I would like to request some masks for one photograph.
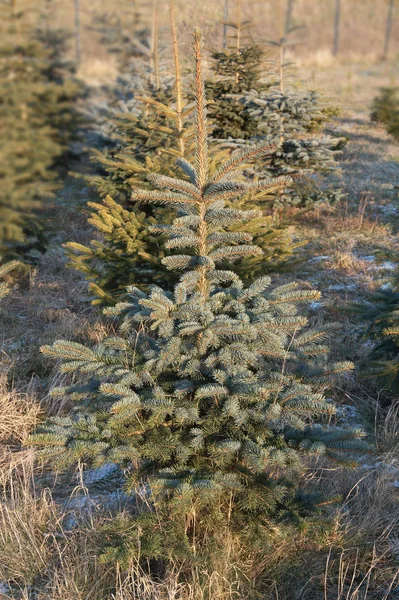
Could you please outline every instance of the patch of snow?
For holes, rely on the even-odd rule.
[[[0,582],[0,594],[8,594],[10,592],[10,588],[9,587],[6,583]]]
[[[318,262],[331,259],[331,257],[330,256],[326,256],[320,255],[322,256],[317,256],[312,258],[307,261],[309,262]]]
[[[85,472],[83,476],[83,480],[85,485],[91,485],[99,482],[109,478],[117,474],[119,467],[114,463],[107,463],[99,467]]]
[[[330,291],[342,291],[353,290],[358,289],[358,286],[355,284],[333,284],[335,285],[331,285],[326,288]]]
[[[310,308],[313,310],[318,310],[322,305],[322,303],[318,301],[312,301],[310,304]]]
[[[375,268],[381,270],[396,270],[397,266],[398,265],[391,261],[386,261],[381,264],[376,266]]]
[[[68,530],[75,528],[79,523],[79,516],[85,513],[91,514],[93,512],[100,509],[106,509],[111,511],[117,509],[124,508],[128,506],[133,506],[136,500],[134,495],[130,495],[120,489],[113,492],[106,492],[101,494],[89,495],[84,494],[69,498],[65,503],[63,508],[67,512],[62,525]]]

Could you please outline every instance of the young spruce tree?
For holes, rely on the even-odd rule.
[[[274,70],[264,76],[265,53],[259,46],[251,45],[240,47],[238,33],[235,48],[213,53],[213,73],[216,81],[206,83],[211,93],[210,118],[213,125],[213,134],[216,138],[225,140],[229,146],[235,147],[267,139],[272,143],[278,138],[282,143],[268,162],[256,166],[259,175],[262,171],[267,175],[296,174],[295,181],[286,194],[279,197],[276,206],[312,207],[316,204],[333,201],[343,196],[340,190],[324,190],[320,184],[322,176],[337,169],[336,156],[343,139],[319,134],[330,118],[336,111],[331,107],[323,105],[318,94],[312,91],[295,91],[287,85],[291,63],[286,60],[286,48],[293,43],[291,35],[297,28],[291,28],[278,39],[268,43],[279,51]],[[273,61],[268,57],[269,70]]]
[[[240,46],[239,23],[238,19],[235,28],[235,48],[213,52],[213,69],[214,80],[207,82],[206,87],[211,99],[209,115],[212,126],[212,135],[229,148],[235,148],[265,141],[276,145],[276,150],[266,159],[257,160],[256,169],[245,171],[248,178],[287,175],[295,176],[293,183],[288,189],[275,196],[274,202],[257,208],[263,208],[262,224],[254,221],[251,230],[268,260],[263,260],[259,257],[251,257],[242,262],[239,274],[246,280],[258,275],[288,267],[298,260],[297,248],[307,242],[293,238],[289,225],[297,212],[290,210],[290,219],[286,218],[287,208],[309,209],[336,201],[343,197],[342,190],[328,188],[323,177],[337,170],[337,150],[344,140],[318,134],[334,111],[329,106],[323,106],[316,92],[299,92],[290,90],[286,84],[288,63],[285,59],[285,49],[290,43],[289,35],[293,30],[271,44],[279,49],[276,69],[265,76],[265,53],[259,46],[253,45]],[[255,205],[251,196],[242,198],[241,208],[251,208]],[[267,56],[269,68],[272,62]]]
[[[174,83],[170,88],[157,88],[153,83],[143,80],[142,95],[132,94],[132,97],[118,104],[118,110],[111,111],[106,136],[109,142],[105,150],[93,150],[92,157],[100,172],[84,178],[95,188],[102,198],[101,202],[89,203],[89,222],[101,236],[86,246],[72,242],[67,243],[69,266],[84,273],[89,282],[89,288],[94,304],[112,305],[118,301],[128,285],[134,284],[145,286],[154,280],[166,286],[176,281],[176,277],[164,268],[161,261],[164,255],[160,238],[153,235],[149,230],[156,220],[171,219],[169,208],[140,205],[131,201],[132,186],[148,187],[147,175],[155,172],[171,176],[174,171],[176,159],[190,155],[194,130],[190,121],[194,107],[188,105],[183,95],[180,60],[173,4],[171,10],[171,24],[173,45]]]
[[[120,334],[92,348],[63,340],[43,349],[46,355],[63,361],[62,371],[87,376],[88,386],[74,386],[57,392],[68,395],[78,403],[71,417],[53,420],[32,438],[44,458],[51,458],[59,466],[73,465],[80,461],[96,464],[113,461],[125,469],[128,489],[146,497],[145,508],[109,531],[107,554],[111,556],[173,559],[189,558],[199,567],[212,548],[216,553],[221,531],[244,539],[260,554],[274,521],[301,513],[298,486],[302,455],[326,455],[338,459],[365,448],[361,432],[327,426],[335,407],[322,396],[329,374],[351,370],[352,364],[331,364],[323,341],[326,333],[309,328],[306,318],[298,313],[298,305],[319,298],[318,292],[301,289],[295,282],[272,289],[269,276],[258,279],[247,288],[233,271],[222,268],[234,259],[260,252],[245,231],[228,232],[231,222],[247,222],[254,214],[226,206],[227,201],[249,191],[271,194],[288,184],[286,178],[246,184],[236,174],[251,158],[271,152],[265,143],[235,153],[214,173],[210,174],[206,104],[202,68],[201,33],[195,30],[194,45],[196,75],[196,152],[195,165],[182,158],[177,163],[189,179],[155,174],[149,177],[153,190],[134,190],[135,201],[170,206],[177,214],[172,225],[154,225],[153,231],[169,234],[168,248],[182,252],[162,259],[167,268],[184,272],[172,293],[154,285],[148,294],[132,286],[126,301],[108,312],[122,320]]]

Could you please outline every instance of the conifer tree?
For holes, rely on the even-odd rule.
[[[54,26],[56,3],[52,0],[46,0],[45,5],[38,19],[38,23],[33,30],[32,37],[43,45],[46,52],[46,60],[42,74],[51,85],[47,85],[47,95],[41,106],[48,123],[56,133],[57,139],[62,145],[65,151],[69,149],[70,144],[79,138],[79,129],[84,123],[83,115],[78,106],[79,101],[87,95],[87,90],[83,82],[76,77],[76,63],[69,58],[69,48],[71,35],[63,29]]]
[[[155,224],[151,231],[169,235],[167,247],[182,253],[164,257],[165,267],[184,273],[171,293],[154,284],[148,294],[131,286],[127,301],[107,311],[121,320],[120,336],[106,339],[95,349],[63,340],[43,349],[46,355],[63,360],[62,371],[87,376],[89,385],[58,390],[78,403],[70,417],[53,420],[31,439],[43,456],[64,467],[82,461],[98,464],[113,461],[125,468],[128,490],[140,489],[146,497],[147,509],[131,518],[128,528],[115,528],[109,537],[108,555],[115,555],[113,546],[123,542],[125,553],[146,559],[191,557],[198,566],[214,532],[224,530],[247,539],[259,553],[273,521],[299,512],[298,481],[302,455],[341,457],[366,448],[360,432],[326,426],[335,408],[322,394],[330,373],[345,373],[353,367],[350,363],[333,364],[326,356],[325,333],[311,328],[297,306],[318,298],[320,293],[300,288],[296,282],[272,289],[266,276],[245,287],[236,273],[222,268],[233,259],[260,253],[245,230],[229,232],[230,223],[246,223],[255,213],[229,207],[225,202],[250,191],[259,195],[272,194],[290,182],[285,178],[248,184],[239,177],[240,168],[252,158],[271,152],[265,143],[234,153],[213,174],[210,169],[206,104],[202,65],[201,33],[196,29],[194,36],[196,83],[196,124],[195,163],[179,158],[178,165],[189,179],[151,174],[152,190],[134,189],[137,202],[167,205],[177,214],[172,224]]]
[[[160,261],[164,256],[163,239],[150,233],[148,228],[156,222],[154,216],[149,216],[137,206],[132,210],[113,200],[112,196],[108,196],[100,203],[89,202],[90,216],[88,221],[101,235],[101,239],[95,239],[87,246],[74,242],[66,243],[69,261],[68,266],[84,274],[88,282],[88,289],[93,299],[91,304],[112,306],[125,294],[126,286],[135,284],[142,288],[154,281],[161,283],[170,280],[170,275]]]
[[[331,107],[322,104],[317,93],[310,91],[300,92],[291,90],[287,84],[292,63],[286,60],[286,48],[294,43],[291,36],[298,28],[292,27],[277,40],[267,42],[278,50],[278,59],[275,64],[276,72],[271,72],[268,77],[264,76],[262,64],[265,59],[265,52],[257,46],[250,46],[234,51],[214,52],[213,72],[217,81],[208,83],[211,95],[217,99],[211,107],[210,117],[214,124],[213,135],[217,138],[228,140],[227,145],[231,147],[244,147],[246,143],[252,143],[267,138],[271,144],[278,139],[282,142],[269,162],[257,168],[267,175],[294,174],[298,176],[287,194],[277,199],[276,206],[312,207],[318,204],[339,200],[343,195],[341,189],[324,189],[321,184],[323,175],[337,171],[336,157],[344,139],[318,134],[336,111]],[[269,70],[272,61],[268,59]]]
[[[233,96],[244,94],[255,88],[259,91],[266,89],[271,84],[262,81],[262,64],[265,60],[265,51],[258,45],[246,45],[241,48],[228,48],[221,50],[213,50],[212,55],[212,73],[215,77],[206,82],[206,89],[209,100],[209,117],[214,126],[212,132],[213,136],[218,139],[239,139],[243,140],[250,139],[257,134],[257,120],[251,117],[250,112],[244,112],[241,103]]]
[[[37,223],[33,216],[42,206],[45,199],[52,196],[55,186],[56,174],[53,168],[56,162],[64,153],[71,129],[74,125],[74,114],[76,110],[71,104],[71,97],[61,81],[49,81],[50,53],[37,36],[35,28],[28,19],[30,13],[29,6],[21,0],[11,0],[1,4],[0,77],[0,130],[3,143],[0,150],[0,176],[2,183],[0,194],[0,255],[12,254],[18,246],[26,243],[26,234],[37,231]]]
[[[193,107],[188,105],[182,90],[180,59],[173,5],[171,11],[171,24],[173,44],[174,76],[174,85],[157,89],[150,81],[145,85],[141,97],[136,95],[120,104],[118,109],[111,113],[109,126],[106,136],[114,144],[102,151],[92,150],[93,161],[98,163],[101,169],[99,173],[85,177],[86,181],[95,188],[103,199],[102,203],[89,203],[89,223],[101,234],[101,240],[93,240],[88,247],[71,241],[67,246],[70,266],[84,273],[89,282],[89,289],[93,296],[93,303],[111,305],[118,301],[128,285],[134,284],[145,286],[154,279],[166,285],[177,280],[173,274],[166,271],[161,262],[163,255],[162,240],[153,236],[149,230],[155,219],[168,220],[168,209],[149,206],[139,206],[131,202],[132,186],[148,187],[147,174],[156,172],[171,176],[176,159],[188,155],[192,144],[193,130],[191,123]]]
[[[266,140],[271,144],[278,142],[276,150],[266,161],[258,162],[255,171],[247,170],[247,177],[264,176],[295,175],[295,181],[286,192],[276,195],[273,206],[268,203],[264,208],[263,221],[254,222],[251,229],[257,242],[264,251],[264,257],[250,257],[237,266],[237,272],[245,279],[292,266],[299,258],[293,259],[297,248],[307,242],[294,238],[286,220],[284,209],[288,206],[307,210],[316,206],[335,202],[345,197],[341,189],[328,187],[324,183],[323,176],[337,171],[336,157],[343,139],[318,134],[334,111],[331,107],[323,106],[315,92],[294,92],[287,85],[291,63],[286,60],[286,48],[293,43],[291,37],[298,27],[290,27],[277,41],[268,42],[279,50],[275,73],[271,71],[266,78],[264,72],[265,53],[259,46],[251,45],[240,47],[236,40],[235,48],[213,53],[213,71],[215,80],[207,82],[207,90],[211,98],[209,115],[213,126],[213,136],[221,140],[226,147],[236,148]],[[252,198],[244,198],[243,207],[249,208],[253,207]],[[269,70],[272,62],[268,56]]]
[[[399,389],[399,279],[397,273],[391,286],[379,289],[376,293],[372,295],[368,302],[355,307],[357,312],[361,315],[363,321],[367,324],[366,333],[374,345],[369,356],[363,365],[360,374],[361,378],[375,379],[383,384],[383,392],[382,397],[388,400],[396,397]],[[399,257],[396,253],[389,256],[391,260],[398,261]]]
[[[193,106],[188,104],[183,90],[173,3],[171,8],[174,72],[174,86],[167,84],[158,89],[151,83],[144,86],[140,96],[132,92],[130,98],[120,101],[117,108],[110,114],[105,136],[107,143],[105,151],[92,150],[93,162],[99,164],[100,172],[85,178],[105,200],[89,204],[90,214],[89,221],[101,235],[101,241],[95,240],[88,246],[72,243],[67,244],[70,266],[84,273],[89,281],[89,289],[94,296],[93,304],[112,304],[118,300],[127,283],[146,286],[150,278],[157,275],[159,283],[174,283],[175,275],[166,273],[159,262],[163,255],[159,245],[147,232],[153,218],[167,219],[167,210],[151,207],[137,208],[137,215],[128,215],[132,209],[130,198],[132,185],[149,186],[146,180],[148,173],[157,172],[173,176],[176,157],[191,157],[193,132],[191,121]],[[293,265],[292,254],[302,244],[294,240],[290,229],[279,223],[278,216],[264,214],[247,226],[263,250],[263,255],[242,260],[234,267],[247,279]],[[221,68],[222,73],[239,80],[230,91],[248,89],[258,80],[260,70],[257,57],[264,53],[257,46],[227,52],[229,57]],[[210,114],[218,114],[221,105],[210,100]],[[252,208],[253,202],[249,195],[242,199],[243,207]],[[232,151],[227,149],[226,154],[215,151],[215,163]],[[207,89],[212,99],[216,92],[211,83],[207,82]],[[242,114],[242,106],[237,102],[236,106]],[[149,221],[142,220],[146,214]]]
[[[383,124],[386,128],[388,133],[392,135],[397,140],[399,140],[399,88],[395,87],[382,88],[379,95],[374,100],[372,109],[371,120],[375,122]]]
[[[342,189],[336,188],[323,188],[321,184],[323,175],[337,171],[336,159],[340,152],[340,147],[345,140],[318,133],[328,121],[331,110],[323,107],[316,92],[285,92],[278,89],[264,93],[253,90],[241,98],[243,108],[257,123],[257,132],[255,139],[280,140],[281,144],[269,162],[265,164],[262,170],[266,176],[287,174],[295,176],[295,184],[289,192],[277,198],[277,205],[304,207],[311,207],[324,202],[332,202],[343,197]]]

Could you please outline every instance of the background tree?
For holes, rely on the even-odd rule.
[[[383,59],[385,60],[388,58],[390,46],[392,29],[393,19],[394,8],[395,0],[389,0],[389,4],[387,16],[385,33],[384,44]]]
[[[381,392],[381,397],[385,403],[389,403],[392,399],[396,398],[399,390],[399,283],[398,272],[388,286],[378,289],[366,302],[355,306],[355,310],[361,317],[366,327],[365,334],[372,343],[372,348],[360,370],[360,377],[370,380],[374,380]],[[398,252],[390,252],[387,258],[398,263],[399,257]]]
[[[341,14],[341,0],[335,0],[335,4],[334,27],[334,34],[333,51],[333,55],[337,57],[339,50],[340,36]]]
[[[94,240],[87,246],[71,242],[67,244],[70,266],[84,273],[89,282],[94,304],[112,304],[119,300],[127,285],[135,284],[144,287],[152,280],[167,285],[176,278],[163,267],[161,261],[163,254],[161,240],[148,232],[155,219],[168,220],[168,210],[157,207],[139,206],[131,202],[132,186],[137,185],[144,188],[149,186],[147,179],[149,174],[155,172],[171,176],[177,159],[189,154],[192,143],[193,131],[190,122],[193,107],[188,105],[182,89],[180,60],[173,5],[171,11],[171,23],[173,47],[174,71],[173,85],[168,84],[157,89],[152,82],[144,79],[141,97],[134,94],[108,113],[110,122],[104,133],[108,146],[103,150],[92,149],[93,164],[99,167],[96,174],[83,177],[87,182],[96,189],[102,199],[102,203],[89,203],[89,222],[101,236],[101,240]]]
[[[253,89],[262,90],[269,88],[270,83],[262,81],[262,75],[264,70],[265,52],[261,47],[254,45],[249,45],[238,49],[214,50],[211,55],[212,59],[211,69],[213,77],[206,82],[206,88],[209,101],[209,118],[213,125],[212,134],[216,139],[249,139],[255,135],[258,123],[247,113],[243,113],[242,106],[235,96],[244,94]]]
[[[37,231],[37,220],[33,217],[44,205],[44,199],[51,198],[56,186],[57,175],[54,169],[57,162],[67,149],[67,145],[76,131],[77,119],[76,99],[81,89],[74,82],[71,86],[64,79],[56,77],[51,65],[51,52],[41,40],[40,32],[36,29],[37,15],[32,15],[27,4],[14,0],[2,4],[0,54],[0,94],[2,99],[0,103],[0,133],[5,142],[0,149],[0,176],[2,180],[0,195],[0,254],[7,255],[26,245],[26,235]]]
[[[393,136],[397,140],[399,140],[399,87],[388,87],[382,89],[379,94],[374,100],[372,108],[371,120],[375,122],[383,124],[386,128],[387,132]]]

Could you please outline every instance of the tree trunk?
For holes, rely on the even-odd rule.
[[[337,57],[339,50],[340,32],[341,10],[341,0],[335,0],[335,8],[334,31],[334,42],[333,55]]]
[[[78,65],[81,61],[81,34],[80,11],[80,0],[74,0],[75,16],[75,56],[76,62]]]
[[[227,23],[229,12],[229,0],[224,0],[224,15],[223,19],[224,23],[223,32],[223,48],[227,48]]]
[[[286,13],[285,26],[285,35],[289,32],[291,25],[293,9],[294,4],[294,0],[288,0]]]
[[[393,19],[394,8],[394,4],[395,0],[390,0],[389,5],[387,18],[386,25],[384,45],[383,60],[386,60],[388,57],[391,38]]]

